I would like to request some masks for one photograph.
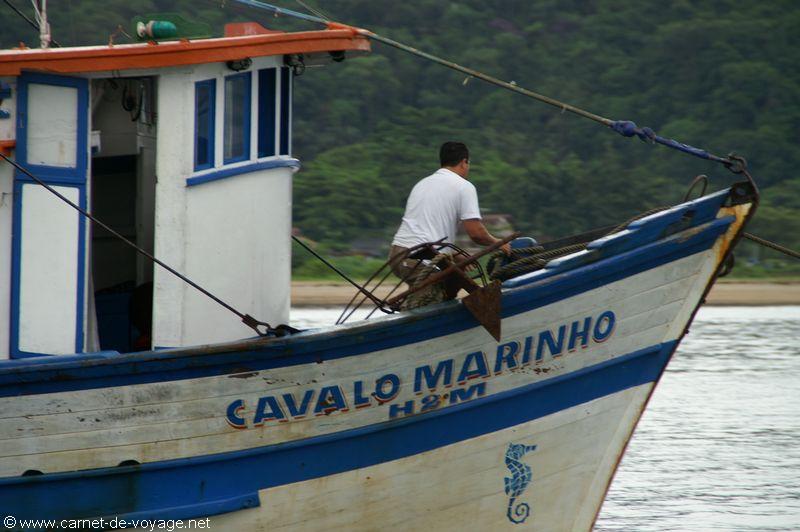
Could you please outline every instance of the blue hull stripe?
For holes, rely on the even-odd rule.
[[[143,383],[171,381],[322,362],[410,344],[462,331],[479,326],[474,317],[458,302],[448,302],[410,313],[405,317],[335,329],[330,331],[301,333],[288,338],[216,345],[213,350],[192,348],[120,355],[96,354],[71,356],[45,357],[0,363],[0,397],[120,386]],[[550,304],[665,264],[709,249],[730,224],[734,217],[724,217],[705,225],[695,234],[685,239],[675,238],[660,241],[547,279],[542,282],[503,291],[502,314],[506,318]]]
[[[518,425],[616,392],[657,380],[678,342],[657,345],[568,374],[428,413],[323,436],[254,449],[132,466],[28,477],[0,479],[0,498],[2,509],[18,518],[54,519],[109,516],[168,519],[183,519],[224,513],[258,504],[258,490],[358,469],[413,455]]]

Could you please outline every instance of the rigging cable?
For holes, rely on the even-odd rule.
[[[329,21],[330,17],[326,16],[320,9],[316,9],[308,4],[302,0],[297,0],[295,1],[308,11],[312,13],[322,19]]]
[[[273,335],[280,336],[295,330],[282,324],[273,329],[269,324],[257,320],[248,314],[244,314],[208,291],[140,247],[122,235],[64,196],[20,165],[0,152],[0,157],[43,187],[84,216],[135,250],[219,304],[239,317],[243,323],[252,329],[260,336],[268,336]],[[259,327],[265,327],[263,332]]]
[[[356,288],[361,293],[372,301],[376,305],[382,307],[383,302],[372,294],[373,293],[354,281],[343,272],[316,252],[294,235],[292,235],[292,239],[311,254]]]
[[[652,128],[639,126],[631,120],[612,120],[547,96],[521,87],[514,82],[507,82],[481,72],[444,59],[368,30],[334,22],[320,16],[310,15],[279,7],[259,0],[234,0],[240,4],[272,12],[275,16],[284,15],[324,25],[331,29],[341,29],[348,28],[365,37],[465,74],[469,76],[534,99],[601,124],[626,137],[637,137],[644,142],[662,145],[693,156],[719,163],[735,174],[744,174],[757,193],[758,188],[748,170],[745,159],[732,153],[725,157],[721,157],[710,152],[657,134]],[[743,233],[745,238],[793,257],[800,258],[799,253],[751,234]],[[301,0],[295,0],[301,5],[317,15],[321,14]]]
[[[758,244],[782,253],[793,258],[800,259],[800,252],[795,251],[780,245],[757,236],[746,232],[742,234],[746,238]]]
[[[4,3],[9,7],[17,14],[25,20],[31,26],[39,32],[40,28],[38,24],[32,20],[15,6],[10,0],[4,0]],[[62,46],[56,40],[51,38],[51,43],[58,47]]]
[[[325,25],[330,29],[351,29],[359,35],[422,58],[486,82],[537,100],[560,109],[564,112],[569,112],[599,123],[626,137],[637,137],[644,142],[661,145],[701,158],[722,164],[732,172],[738,174],[744,173],[755,187],[753,180],[746,172],[745,160],[730,153],[726,158],[672,139],[660,136],[651,128],[637,126],[634,122],[627,120],[612,120],[547,96],[521,87],[514,82],[507,82],[481,72],[444,59],[378,34],[369,30],[329,21],[323,18],[294,11],[256,0],[234,0],[241,4],[271,12],[276,16],[283,15]]]
[[[661,145],[704,159],[723,164],[727,169],[736,174],[744,174],[757,193],[758,188],[747,169],[747,164],[744,158],[731,154],[726,157],[721,157],[702,149],[659,135],[650,127],[640,127],[631,120],[612,120],[547,96],[521,87],[514,82],[507,82],[481,72],[444,59],[365,29],[357,28],[333,22],[321,16],[315,16],[321,14],[301,0],[296,0],[299,4],[316,15],[310,15],[283,8],[257,0],[234,0],[238,3],[272,12],[275,16],[284,15],[324,25],[330,29],[350,28],[365,37],[465,74],[469,76],[534,99],[601,124],[626,137],[637,137],[644,142]],[[800,253],[745,232],[744,237],[759,244],[800,259]],[[703,194],[707,185],[707,176],[698,176],[687,194],[687,198],[697,181],[704,180]]]

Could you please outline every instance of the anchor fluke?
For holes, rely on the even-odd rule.
[[[494,281],[484,287],[478,288],[462,299],[463,304],[476,319],[487,331],[495,340],[500,341],[501,335],[501,287],[499,281]]]

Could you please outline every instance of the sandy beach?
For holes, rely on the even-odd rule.
[[[734,305],[747,306],[784,305],[800,305],[800,283],[761,282],[747,281],[718,282],[709,294],[707,305]],[[330,281],[294,281],[292,285],[291,297],[293,306],[337,306],[347,304],[355,293],[355,289],[349,284]],[[382,297],[387,293],[379,291],[378,295]]]

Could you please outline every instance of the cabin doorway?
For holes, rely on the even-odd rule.
[[[92,213],[116,231],[148,252],[153,252],[154,237],[156,138],[156,80],[151,77],[97,79],[92,81],[90,205]],[[104,229],[92,224],[90,252],[88,351],[111,350],[126,352],[151,349],[151,340],[153,263]]]

